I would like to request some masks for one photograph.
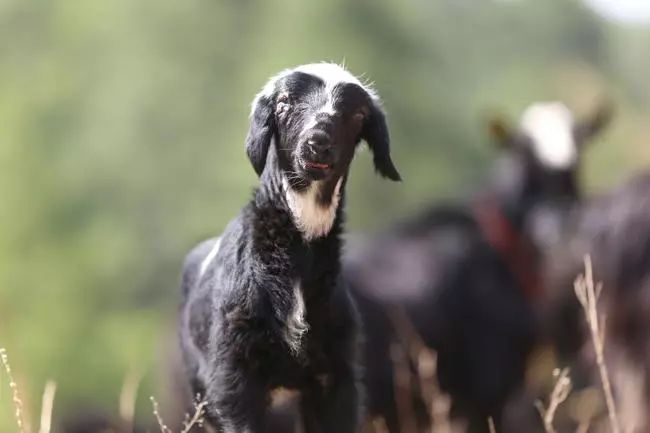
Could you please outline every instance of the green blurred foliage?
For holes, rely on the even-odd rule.
[[[372,80],[385,101],[393,138],[394,157],[406,181],[396,186],[376,179],[367,154],[357,157],[348,192],[350,229],[370,229],[404,215],[437,198],[462,194],[485,177],[495,153],[483,128],[489,115],[504,114],[513,121],[530,101],[560,98],[585,115],[604,94],[617,103],[617,121],[589,154],[585,171],[588,185],[605,187],[650,160],[650,150],[642,145],[650,133],[648,122],[650,59],[647,55],[650,30],[609,25],[576,1],[381,0],[333,1],[264,0],[195,1],[145,0],[82,1],[2,0],[0,6],[0,344],[8,349],[29,410],[36,414],[45,379],[54,378],[59,384],[55,414],[94,405],[116,408],[123,379],[131,370],[147,373],[138,402],[146,404],[175,339],[174,320],[180,264],[185,252],[198,240],[218,233],[248,198],[257,180],[242,151],[250,101],[269,76],[288,66],[323,60],[344,61],[351,71]],[[0,431],[11,431],[10,404],[4,376],[0,373]]]

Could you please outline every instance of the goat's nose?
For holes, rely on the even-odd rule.
[[[307,144],[311,150],[316,151],[321,151],[329,147],[330,143],[329,135],[322,133],[314,133],[309,136],[307,140]]]

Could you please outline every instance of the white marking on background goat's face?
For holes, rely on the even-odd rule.
[[[318,198],[322,185],[322,181],[313,181],[305,191],[297,191],[290,187],[289,182],[284,177],[283,184],[288,204],[292,214],[296,226],[302,234],[304,239],[308,241],[324,236],[329,233],[333,225],[340,199],[340,191],[342,182],[342,178],[339,179],[335,187],[331,201],[329,205],[325,206],[318,202]]]
[[[533,150],[540,163],[549,168],[556,169],[568,169],[577,162],[578,151],[573,132],[574,120],[570,111],[564,104],[556,102],[537,103],[526,109],[521,118],[520,128],[532,141]]]
[[[286,323],[285,340],[293,354],[299,354],[301,349],[303,336],[308,331],[309,327],[305,320],[305,304],[303,295],[299,281],[294,284],[293,291],[293,305]]]
[[[202,277],[205,272],[210,264],[216,256],[220,248],[221,238],[218,238],[215,243],[213,247],[208,254],[200,264],[199,273],[199,278]]]

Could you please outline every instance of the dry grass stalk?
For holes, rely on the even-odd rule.
[[[195,404],[195,411],[191,419],[187,413],[186,418],[183,424],[183,429],[180,433],[188,433],[194,425],[202,426],[205,414],[205,407],[208,403],[204,400],[200,400],[202,399],[197,394]]]
[[[153,396],[149,397],[153,407],[153,413],[155,417],[161,432],[162,433],[173,433],[171,429],[165,424],[159,410],[159,405],[155,398]]]
[[[388,427],[387,427],[385,419],[382,417],[377,417],[373,418],[371,423],[373,432],[376,433],[389,433]]]
[[[206,401],[200,399],[200,396],[197,396],[194,405],[195,410],[192,416],[188,414],[185,415],[185,419],[183,423],[183,427],[180,433],[189,433],[194,426],[202,426],[204,421]],[[165,423],[159,411],[159,405],[155,398],[151,395],[150,399],[153,407],[153,413],[160,429],[161,433],[174,433]]]
[[[557,409],[566,399],[570,393],[572,388],[572,384],[569,375],[569,370],[566,368],[560,371],[556,370],[554,373],[556,380],[555,384],[549,398],[548,408],[544,406],[543,402],[538,400],[535,405],[539,412],[543,422],[546,433],[556,433],[553,423]]]
[[[0,348],[0,362],[1,362],[9,380],[9,384],[12,394],[12,399],[15,411],[14,413],[17,425],[20,433],[30,433],[31,431],[29,424],[25,421],[23,403],[16,383],[13,377],[11,368],[6,350],[4,348]]]
[[[488,417],[488,422],[489,432],[492,433],[496,433],[496,429],[495,425],[494,420],[492,417]]]
[[[413,408],[411,391],[412,387],[412,377],[408,362],[408,356],[401,345],[397,344],[392,344],[390,348],[390,354],[393,367],[395,390],[395,399],[398,421],[401,426],[402,430],[409,433],[418,431],[417,427],[415,413]]]
[[[589,430],[591,426],[591,421],[584,421],[579,424],[576,430],[576,433],[588,433]]]
[[[451,401],[450,397],[441,391],[437,379],[437,354],[433,351],[427,348],[422,345],[417,360],[417,369],[422,397],[429,408],[431,419],[431,433],[451,433],[456,431],[452,425],[450,417]]]
[[[142,373],[134,369],[133,368],[126,376],[124,380],[119,399],[119,411],[120,417],[125,427],[126,431],[132,432],[134,427],[134,419],[137,394],[142,377]]]
[[[390,312],[389,316],[398,338],[404,344],[407,360],[401,359],[398,364],[393,360],[396,370],[400,369],[408,375],[408,379],[396,380],[396,387],[407,386],[408,394],[401,390],[402,397],[400,398],[400,389],[396,389],[396,396],[398,400],[408,399],[408,402],[398,401],[398,413],[402,431],[413,432],[417,431],[410,393],[412,376],[408,365],[408,361],[417,367],[417,378],[421,396],[429,409],[431,418],[431,433],[452,433],[461,430],[456,426],[452,424],[450,415],[451,403],[450,397],[441,391],[437,379],[437,353],[426,346],[406,314],[403,310],[395,308]],[[411,417],[405,414],[412,413]]]
[[[597,364],[601,380],[609,417],[611,433],[620,433],[620,424],[618,418],[607,367],[604,358],[604,343],[605,337],[604,328],[605,316],[599,316],[598,312],[597,305],[602,289],[602,284],[594,285],[591,257],[585,256],[585,273],[577,278],[574,284],[575,293],[584,311],[587,323],[589,327],[595,351]]]
[[[41,413],[39,433],[50,433],[52,422],[52,417],[54,401],[56,390],[56,382],[49,380],[46,383],[43,394],[42,399]]]

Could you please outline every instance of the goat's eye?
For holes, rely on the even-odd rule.
[[[366,114],[362,111],[357,111],[353,116],[354,121],[357,122],[363,122],[365,119],[366,118]]]
[[[286,113],[289,109],[290,106],[289,101],[289,96],[287,93],[283,93],[278,96],[276,106],[276,112],[277,114],[281,114]]]

